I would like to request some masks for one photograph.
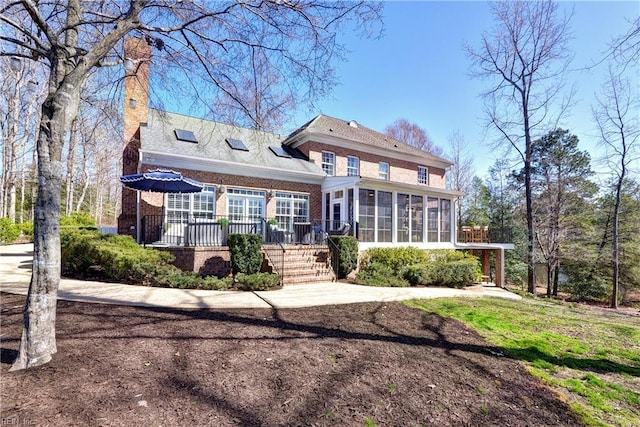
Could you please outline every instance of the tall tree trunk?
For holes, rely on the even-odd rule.
[[[622,172],[617,183],[616,188],[615,205],[613,215],[613,230],[612,235],[613,243],[612,256],[613,272],[612,277],[613,285],[611,301],[611,308],[618,308],[619,273],[619,216],[622,186],[625,176],[625,166],[623,160],[622,165]]]
[[[71,131],[69,141],[69,145],[67,157],[66,186],[66,205],[65,209],[66,215],[70,215],[73,211],[74,197],[74,183],[73,178],[74,172],[75,154],[77,143],[77,117],[72,123]]]
[[[9,110],[10,122],[8,130],[8,137],[5,142],[8,146],[8,155],[7,168],[5,171],[5,175],[7,182],[6,193],[7,215],[10,220],[15,223],[16,219],[16,183],[17,169],[18,147],[18,126],[20,115],[19,102],[20,84],[16,83],[15,94],[9,101]]]
[[[33,270],[28,294],[23,316],[23,328],[18,356],[11,367],[12,371],[41,365],[47,363],[57,351],[55,332],[56,309],[57,295],[61,271],[60,234],[60,208],[62,184],[64,180],[64,170],[61,157],[67,129],[77,113],[80,94],[80,86],[67,82],[54,93],[50,93],[43,104],[37,144],[38,164],[38,192],[36,200],[34,224],[34,249]],[[59,79],[53,66],[51,84],[58,86]]]

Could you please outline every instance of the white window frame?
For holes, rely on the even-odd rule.
[[[321,155],[322,157],[322,168],[325,173],[329,176],[335,176],[335,169],[336,157],[334,152],[322,151]]]
[[[359,176],[359,158],[356,156],[347,156],[347,176]]]
[[[197,193],[182,193],[166,194],[165,206],[165,219],[180,217],[184,220],[190,221],[200,219],[211,219],[215,217],[216,213],[216,199],[215,186],[211,184],[205,184],[202,191]],[[206,208],[202,209],[203,204],[210,205],[210,209]]]
[[[379,178],[385,180],[390,180],[390,166],[388,162],[379,162]]]
[[[429,174],[428,167],[424,166],[418,166],[417,169],[417,180],[418,184],[427,185],[429,184]],[[422,176],[421,171],[424,171],[424,174]]]
[[[249,219],[263,219],[266,212],[266,192],[261,190],[255,190],[240,188],[231,188],[227,190],[227,217],[233,221],[245,221]],[[242,201],[242,215],[238,219],[238,215],[231,211],[232,205],[231,200],[233,199]],[[259,207],[261,214],[259,216],[251,213],[251,210],[256,207],[249,201],[259,202]]]

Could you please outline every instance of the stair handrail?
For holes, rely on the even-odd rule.
[[[270,244],[271,243],[276,243],[280,247],[281,253],[280,268],[279,268],[273,264],[277,269],[277,274],[279,275],[282,285],[284,278],[284,263],[285,255],[286,251],[283,244],[275,233],[272,233],[272,229],[265,218],[262,218],[262,221],[265,227],[264,228],[266,231],[266,236]],[[265,253],[270,259],[272,258],[266,250]]]

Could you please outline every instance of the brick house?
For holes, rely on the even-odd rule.
[[[188,194],[146,193],[123,189],[119,233],[132,235],[141,243],[165,246],[174,253],[180,266],[204,273],[226,274],[229,258],[220,223],[228,222],[229,232],[246,232],[262,234],[269,242],[287,246],[287,263],[300,265],[298,273],[289,272],[287,283],[326,279],[331,272],[318,258],[325,234],[351,234],[358,238],[360,250],[375,246],[411,245],[424,248],[477,249],[481,253],[486,275],[489,268],[489,252],[496,253],[496,284],[503,284],[503,250],[509,246],[479,242],[456,243],[455,202],[460,193],[446,189],[445,174],[451,162],[379,133],[356,122],[319,115],[287,136],[252,130],[148,108],[148,84],[150,49],[144,41],[129,38],[125,43],[125,56],[131,65],[125,79],[123,175],[159,168],[173,169],[206,185],[202,193]],[[266,249],[264,258],[272,262],[276,255]]]

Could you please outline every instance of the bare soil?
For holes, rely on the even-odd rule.
[[[1,294],[1,425],[74,426],[495,426],[582,426],[559,396],[528,374],[520,363],[503,356],[500,348],[491,346],[475,332],[456,321],[410,308],[400,303],[370,303],[297,309],[187,310],[117,306],[59,301],[57,322],[58,352],[48,365],[19,372],[8,372],[19,344],[24,296]]]

